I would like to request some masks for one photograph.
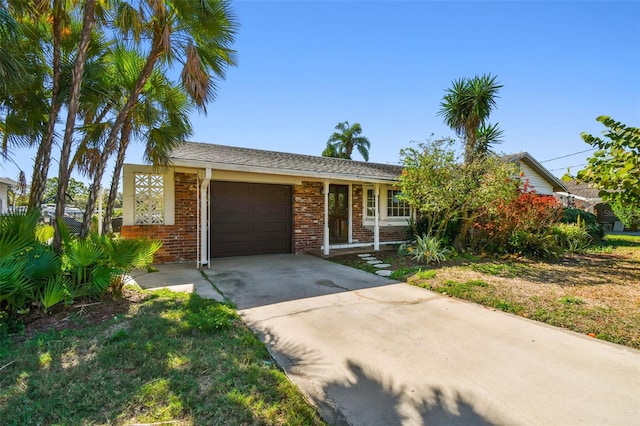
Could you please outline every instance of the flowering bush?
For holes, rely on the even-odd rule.
[[[518,198],[510,200],[496,200],[497,205],[484,208],[479,217],[475,222],[471,243],[472,249],[479,251],[504,252],[513,252],[553,258],[558,249],[554,239],[541,238],[547,233],[551,226],[557,223],[562,216],[562,207],[554,197],[537,194],[526,180],[519,190]]]

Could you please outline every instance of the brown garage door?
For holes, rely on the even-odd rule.
[[[292,210],[291,187],[286,185],[259,184],[235,182],[213,182],[211,197],[211,249],[212,257],[218,257],[283,253],[290,253],[292,237]]]

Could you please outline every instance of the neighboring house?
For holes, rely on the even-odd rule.
[[[397,199],[398,191],[393,187],[402,170],[400,166],[198,143],[188,142],[171,153],[172,165],[165,169],[155,169],[150,166],[124,165],[123,192],[123,224],[120,235],[127,237],[148,237],[161,240],[164,245],[156,257],[157,262],[197,261],[201,265],[208,264],[210,257],[218,257],[276,253],[297,253],[320,252],[327,256],[333,248],[368,247],[378,251],[382,245],[401,243],[404,238],[411,211],[408,204]]]
[[[538,194],[552,196],[557,192],[566,192],[567,190],[564,184],[547,169],[542,165],[532,156],[527,152],[507,155],[501,157],[504,161],[518,164],[524,179],[528,179],[529,183]]]
[[[566,191],[560,191],[556,192],[556,195],[563,205],[571,206],[596,214],[595,206],[603,202],[598,194],[599,190],[586,183],[580,183],[575,180],[564,182],[567,189]]]
[[[616,217],[608,203],[604,203],[599,195],[599,190],[586,183],[579,183],[575,180],[566,182],[567,191],[555,194],[561,201],[594,214],[597,216],[599,222],[605,231],[623,231],[625,228],[622,222]]]
[[[150,166],[128,164],[124,166],[123,191],[123,220],[121,235],[127,237],[147,237],[161,240],[164,246],[156,256],[156,262],[196,261],[200,265],[208,264],[210,258],[260,254],[317,252],[327,255],[334,249],[364,247],[379,251],[381,246],[401,243],[405,238],[408,221],[413,215],[409,205],[397,199],[399,192],[395,187],[403,166],[364,162],[200,143],[187,142],[171,153],[172,166],[157,170]],[[518,163],[524,175],[540,194],[553,195],[554,190],[566,190],[561,182],[526,152],[503,158]]]
[[[15,187],[18,183],[8,178],[4,178],[0,177],[0,214],[4,214],[9,211],[8,192],[9,187]]]

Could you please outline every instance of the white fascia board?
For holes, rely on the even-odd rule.
[[[171,165],[176,166],[199,168],[210,168],[214,170],[219,170],[234,171],[250,173],[261,173],[287,176],[304,177],[323,179],[336,179],[348,181],[379,183],[387,184],[391,182],[397,182],[397,179],[386,179],[378,177],[338,173],[332,173],[308,171],[282,169],[267,167],[261,167],[240,165],[224,163],[217,163],[204,161],[184,160],[172,160]]]

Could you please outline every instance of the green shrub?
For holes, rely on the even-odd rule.
[[[433,220],[426,215],[415,220],[411,219],[407,230],[407,241],[414,241],[418,236],[429,235],[430,230],[438,229],[440,224],[444,220]],[[454,219],[447,222],[442,235],[442,239],[449,244],[453,242],[455,238],[460,231],[462,222],[460,219]]]
[[[508,244],[511,251],[523,255],[527,255],[545,259],[558,259],[563,251],[558,244],[554,235],[549,232],[542,232],[542,233],[522,231],[515,231],[509,239]]]
[[[121,291],[122,275],[137,267],[145,267],[152,262],[154,253],[159,249],[161,243],[142,240],[121,240],[92,233],[83,240],[71,235],[60,220],[63,247],[60,254],[55,253],[47,243],[51,236],[52,227],[37,225],[40,214],[35,210],[22,214],[6,215],[0,216],[0,312],[4,312],[0,322],[0,328],[4,327],[3,323],[16,320],[18,314],[28,311],[32,306],[39,306],[45,311],[63,301],[70,303],[77,297],[101,297],[115,283],[121,285],[115,289]]]
[[[598,222],[597,216],[593,214],[580,209],[570,208],[564,208],[561,220],[562,223],[571,224],[576,223],[580,221],[585,224],[587,231],[591,237],[593,242],[597,243],[604,237],[604,231],[602,227]]]
[[[559,223],[551,227],[550,232],[554,235],[559,246],[565,250],[573,253],[582,252],[592,244],[592,238],[585,225],[578,215],[578,219],[577,223]]]

